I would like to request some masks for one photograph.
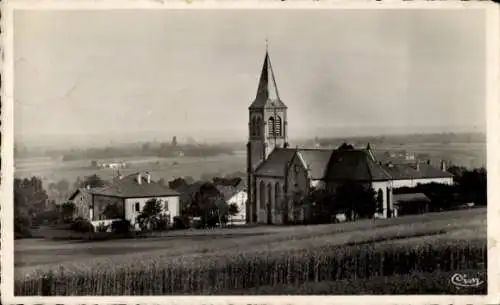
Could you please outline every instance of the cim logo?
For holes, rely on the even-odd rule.
[[[473,277],[469,278],[466,274],[457,274],[459,273],[452,275],[451,280],[452,284],[453,284],[458,287],[468,287],[466,288],[473,287],[478,287],[484,283],[484,281],[482,281],[478,278],[477,277]]]

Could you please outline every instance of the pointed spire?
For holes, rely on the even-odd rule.
[[[286,107],[284,103],[280,99],[276,83],[273,69],[271,63],[268,50],[268,42],[266,38],[266,51],[263,65],[259,81],[256,97],[250,108],[262,108],[268,106],[282,107]]]
[[[276,84],[274,73],[269,56],[267,49],[266,52],[264,62],[260,77],[257,95],[257,99],[261,98],[267,100],[267,99],[274,100],[279,100],[279,96]]]

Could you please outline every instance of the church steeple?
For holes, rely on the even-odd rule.
[[[268,50],[266,49],[264,61],[262,68],[256,97],[249,109],[249,144],[252,150],[249,154],[251,156],[249,163],[253,169],[266,159],[275,148],[282,148],[287,147],[287,107],[281,100],[279,96],[274,73],[271,63]]]
[[[281,101],[277,87],[274,73],[269,55],[269,52],[266,47],[266,51],[258,86],[256,97],[252,104],[250,105],[250,109],[274,107],[286,108],[286,105]]]
[[[252,221],[257,221],[258,206],[256,204],[256,182],[254,174],[260,164],[266,161],[271,153],[276,149],[288,148],[287,137],[287,106],[282,102],[278,92],[274,73],[266,43],[266,51],[258,85],[256,97],[250,106],[248,111],[249,115],[248,130],[247,157],[247,165],[248,201],[247,220]]]

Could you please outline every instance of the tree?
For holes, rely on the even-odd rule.
[[[462,166],[452,165],[446,170],[454,176],[454,180],[456,181],[460,179],[467,170],[467,168]]]
[[[186,180],[180,177],[168,182],[168,187],[175,190],[180,188],[183,187],[187,186],[188,184]]]
[[[31,229],[32,216],[30,213],[28,205],[27,207],[26,199],[20,191],[15,189],[14,192],[14,225],[15,237],[18,238],[27,237],[31,236]]]
[[[101,187],[105,186],[106,182],[99,177],[98,175],[94,174],[93,175],[85,177],[83,181],[82,182],[78,176],[76,183],[75,181],[75,184],[76,188],[83,188],[88,187],[92,188]]]
[[[311,210],[312,211],[311,220],[314,223],[329,223],[331,220],[331,216],[337,213],[335,204],[334,199],[334,194],[324,189],[318,189],[312,188],[309,193],[308,197],[311,204],[312,205]]]
[[[43,187],[42,181],[37,177],[33,177],[29,179],[14,179],[14,208],[15,228],[15,232],[18,237],[26,237],[30,235],[30,229],[33,220],[36,214],[39,214],[45,211],[46,204],[48,197],[46,192]]]
[[[211,227],[215,225],[219,219],[219,216],[221,216],[221,220],[223,220],[221,209],[224,209],[224,204],[226,204],[222,195],[213,183],[207,182],[199,186],[190,197],[190,204],[189,209],[193,216],[200,216],[204,227]]]
[[[73,202],[64,202],[61,206],[61,211],[63,222],[67,223],[71,221],[73,218],[74,213],[76,208]]]
[[[150,228],[154,230],[161,230],[166,229],[167,223],[168,221],[164,214],[163,204],[160,200],[153,198],[147,201],[144,206],[141,212],[137,217],[137,221],[142,229],[140,230],[144,230]]]
[[[227,216],[229,211],[229,207],[227,203],[224,199],[220,198],[218,198],[215,202],[215,206],[217,214],[219,226],[222,227],[223,223],[226,223],[227,221]]]
[[[337,205],[344,210],[348,219],[353,220],[356,215],[362,217],[362,218],[373,217],[376,210],[376,202],[374,190],[370,187],[366,187],[358,182],[350,181],[343,184],[337,188],[335,201]]]
[[[487,205],[487,173],[485,167],[477,169],[468,170],[463,173],[462,176],[457,179],[457,185],[459,192],[460,196],[463,201],[469,202],[473,202],[478,205]]]
[[[228,213],[230,217],[231,215],[231,224],[232,226],[232,221],[234,216],[235,216],[240,212],[237,204],[235,203],[231,203],[228,208]]]

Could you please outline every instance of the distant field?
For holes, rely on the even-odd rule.
[[[486,248],[486,208],[450,212],[434,213],[383,220],[365,220],[351,223],[309,226],[266,226],[250,228],[224,229],[201,231],[173,231],[162,237],[131,240],[117,240],[102,242],[62,242],[28,239],[15,241],[15,276],[19,293],[31,291],[37,287],[40,277],[53,271],[59,284],[60,294],[68,294],[71,288],[82,293],[95,292],[92,287],[83,285],[87,281],[100,281],[109,276],[125,280],[144,277],[166,276],[162,281],[169,280],[165,272],[176,278],[181,275],[180,269],[190,276],[178,278],[186,283],[181,287],[173,287],[166,283],[152,289],[158,294],[165,290],[182,293],[207,293],[208,289],[214,293],[236,293],[238,287],[257,288],[261,286],[272,292],[275,284],[296,285],[324,283],[313,289],[340,289],[330,282],[335,279],[342,280],[353,276],[352,272],[373,276],[377,274],[405,274],[405,268],[416,268],[414,272],[449,272],[448,268],[456,268],[457,272],[465,268],[484,275]],[[316,280],[292,282],[282,277],[303,265],[295,265],[310,256],[306,263],[327,264],[325,268],[340,268],[337,275],[318,271]],[[107,287],[101,293],[125,293],[138,294],[138,288],[129,288],[125,282]],[[271,278],[258,280],[253,272],[258,272],[261,265],[268,269],[270,273],[276,272],[276,280]],[[251,273],[245,283],[232,278],[239,267]],[[358,265],[355,272],[342,260],[354,259]],[[395,259],[394,265],[380,265],[380,272],[377,266],[387,259]],[[219,280],[212,278],[210,274],[218,269],[220,274]],[[400,259],[415,266],[397,266]],[[420,265],[416,260],[431,258]],[[290,277],[301,276],[297,269]],[[217,282],[214,287],[205,285],[213,281]],[[443,257],[439,259],[433,251],[438,251]],[[278,269],[289,264],[291,269]],[[431,262],[434,258],[445,261]],[[451,261],[444,258],[450,254]],[[254,260],[256,266],[248,265]],[[471,257],[463,257],[464,253]]]
[[[447,144],[439,143],[427,143],[396,145],[387,145],[376,147],[379,149],[386,150],[400,150],[402,149],[413,152],[417,154],[429,154],[434,164],[439,164],[439,160],[449,160],[454,164],[474,168],[484,166],[486,165],[486,143],[471,142],[473,143],[451,143]]]
[[[245,152],[237,152],[232,155],[223,155],[203,158],[199,157],[155,158],[139,158],[119,159],[129,163],[130,166],[125,169],[120,169],[120,174],[127,174],[142,171],[149,171],[152,175],[153,179],[158,180],[162,178],[169,181],[177,177],[191,176],[195,179],[199,179],[201,175],[210,173],[223,175],[245,170],[246,157]],[[113,169],[100,169],[90,168],[90,164],[91,160],[67,161],[65,162],[48,158],[36,158],[32,159],[19,159],[15,160],[15,177],[20,178],[35,176],[40,176],[45,183],[54,182],[64,179],[71,183],[75,181],[78,177],[82,178],[93,174],[97,174],[104,179],[109,179],[117,175],[117,171]]]

